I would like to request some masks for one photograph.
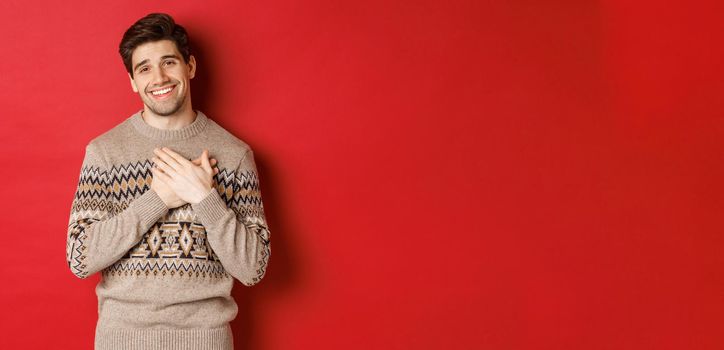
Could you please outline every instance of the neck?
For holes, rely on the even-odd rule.
[[[141,114],[142,119],[149,125],[162,130],[177,130],[193,123],[197,116],[197,112],[192,109],[190,103],[185,103],[176,113],[166,116],[160,116],[154,113],[144,104],[144,109]]]

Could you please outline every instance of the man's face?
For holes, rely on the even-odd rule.
[[[159,116],[168,116],[174,114],[190,101],[190,80],[194,77],[196,64],[195,59],[192,55],[188,64],[185,63],[174,42],[169,40],[158,41],[145,43],[136,47],[132,54],[132,61],[133,77],[129,74],[133,91],[138,93],[149,111]]]

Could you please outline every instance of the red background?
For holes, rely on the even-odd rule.
[[[167,11],[188,29],[196,46],[199,70],[192,84],[194,105],[254,148],[274,247],[267,277],[252,289],[237,283],[233,292],[241,310],[233,325],[237,349],[276,349],[720,349],[724,344],[724,239],[721,221],[724,169],[721,157],[724,129],[723,6],[721,2],[673,1],[335,1],[122,1],[45,2],[5,0],[0,3],[0,75],[3,244],[1,275],[0,349],[91,349],[97,312],[94,288],[99,276],[78,280],[65,265],[66,224],[86,142],[141,109],[140,98],[132,92],[117,49],[123,30],[148,12]]]

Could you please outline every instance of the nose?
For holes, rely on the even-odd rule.
[[[161,85],[168,81],[169,79],[165,72],[163,68],[159,67],[158,69],[154,69],[153,72],[152,81],[152,85],[160,86]]]

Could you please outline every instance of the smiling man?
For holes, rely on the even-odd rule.
[[[235,279],[247,286],[256,285],[265,275],[270,256],[270,232],[266,223],[254,155],[249,145],[229,133],[200,111],[192,109],[190,85],[196,71],[196,61],[190,50],[186,30],[166,14],[150,14],[135,22],[125,33],[118,48],[134,92],[139,94],[144,107],[87,144],[68,224],[66,255],[68,265],[73,274],[84,279],[100,271],[101,278],[95,289],[98,300],[98,320],[95,332],[95,349],[233,349],[233,337],[229,323],[237,316],[238,306],[230,294]]]

